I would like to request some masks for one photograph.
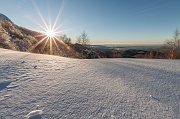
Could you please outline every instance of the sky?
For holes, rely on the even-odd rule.
[[[57,31],[62,34],[65,34],[72,39],[73,42],[76,42],[76,37],[80,35],[84,31],[88,34],[91,44],[163,44],[166,40],[171,39],[176,28],[180,28],[180,13],[179,15],[180,7],[180,0],[1,0],[0,7],[0,13],[4,14],[9,18],[16,24],[39,32],[43,31],[43,28],[49,27],[53,28],[53,23],[56,29],[58,27]]]

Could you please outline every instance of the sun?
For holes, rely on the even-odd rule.
[[[61,36],[63,31],[69,31],[67,30],[60,30],[61,26],[66,22],[64,22],[58,26],[57,25],[59,19],[61,15],[62,9],[62,7],[63,9],[65,4],[64,2],[66,1],[63,1],[62,6],[60,8],[56,18],[54,22],[52,24],[50,14],[49,15],[49,25],[48,23],[44,18],[39,9],[36,3],[34,2],[32,2],[39,16],[42,21],[43,24],[41,24],[37,22],[32,19],[41,29],[40,31],[39,29],[39,33],[41,33],[35,37],[39,37],[42,39],[37,42],[37,43],[32,46],[32,50],[36,48],[40,43],[44,44],[44,46],[42,48],[43,51],[46,47],[49,47],[49,53],[52,54],[53,54],[53,50],[55,45],[55,49],[61,53],[62,52],[59,46],[61,46],[58,44],[62,44],[60,45],[63,46],[68,47],[67,44],[65,44]]]
[[[56,37],[54,36],[56,35],[55,31],[51,30],[47,30],[46,32],[46,36],[50,38]]]

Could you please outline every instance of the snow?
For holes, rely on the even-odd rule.
[[[179,119],[180,117],[180,69],[180,60],[146,59],[78,59],[66,58],[55,56],[35,54],[0,49],[0,119],[22,119],[25,117],[33,119],[33,118],[46,119],[58,119],[62,118],[81,119],[127,119],[131,118],[136,119]]]
[[[42,114],[42,110],[35,110],[31,111],[27,116],[26,114],[25,118],[30,119],[41,119],[42,117],[41,116]]]

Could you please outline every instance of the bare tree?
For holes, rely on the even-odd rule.
[[[89,38],[88,33],[87,35],[85,31],[83,31],[81,35],[77,37],[77,43],[82,44],[84,46],[88,45],[89,43]]]
[[[68,35],[63,34],[62,37],[62,41],[64,42],[68,39],[67,36]]]
[[[169,59],[174,59],[178,58],[178,56],[180,52],[180,38],[179,40],[180,33],[178,29],[176,29],[173,36],[173,39],[166,41],[166,42],[165,46],[167,50],[165,55],[167,55],[165,56]]]
[[[84,30],[83,33],[81,35],[82,40],[82,44],[85,46],[89,44],[89,37],[85,32]]]
[[[77,43],[83,45],[81,46],[80,47],[81,53],[81,57],[84,57],[83,52],[84,54],[84,51],[89,43],[89,38],[88,33],[87,35],[85,31],[83,31],[81,35],[77,37],[77,42],[76,40]]]
[[[81,44],[82,40],[81,42],[81,36],[79,36],[78,35],[77,40],[76,42],[80,44]]]
[[[66,38],[64,42],[67,44],[71,44],[71,38]]]

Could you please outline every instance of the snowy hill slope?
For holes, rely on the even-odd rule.
[[[55,56],[24,53],[2,49],[0,49],[0,119],[21,119],[30,117],[31,119],[35,117],[38,119],[58,119],[62,118],[73,119],[102,119],[127,119],[131,118],[136,119],[179,119],[180,117],[180,60],[158,60],[136,59],[101,59],[85,60],[65,58]],[[30,115],[36,115],[33,117]]]
[[[46,44],[48,40],[48,42],[50,42],[46,36],[43,34],[36,31],[30,30],[26,28],[19,26],[15,24],[6,16],[0,13],[0,48],[2,48],[20,51],[27,52],[39,53],[44,54],[50,54],[54,55],[71,57],[76,58],[81,58],[80,56],[80,52],[77,52],[75,48],[74,50],[74,44],[70,43],[66,43],[61,39],[59,38],[60,42],[57,42],[56,45],[53,41],[52,46],[53,48],[51,53],[50,48],[50,46]],[[45,40],[42,40],[43,39]]]

